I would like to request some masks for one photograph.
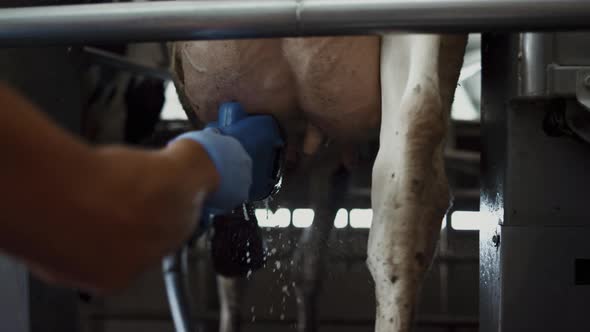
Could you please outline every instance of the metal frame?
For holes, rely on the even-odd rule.
[[[254,38],[320,35],[376,34],[391,31],[450,32],[527,31],[538,30],[571,30],[590,29],[590,2],[583,0],[419,0],[260,0],[256,1],[222,0],[205,0],[201,1],[164,1],[11,8],[0,10],[0,46],[19,46],[35,44],[85,44],[99,42]]]
[[[589,213],[587,205],[590,159],[588,145],[567,136],[558,137],[551,132],[545,122],[549,115],[568,111],[572,108],[582,108],[578,103],[575,89],[590,58],[582,46],[589,35],[557,34],[486,34],[483,39],[482,140],[482,168],[481,213],[485,222],[480,232],[480,332],[503,331],[585,331],[590,329],[590,318],[583,309],[590,296],[590,289],[578,275],[577,259],[588,260],[590,245],[587,240],[590,235]],[[556,79],[572,81],[559,83]]]

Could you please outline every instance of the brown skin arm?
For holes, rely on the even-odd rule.
[[[2,152],[0,177],[0,251],[18,258],[44,279],[64,285],[98,291],[106,291],[124,287],[140,272],[180,246],[196,227],[203,198],[218,186],[219,176],[203,148],[196,142],[181,140],[159,151],[151,151],[118,147],[95,148],[85,144],[58,128],[34,106],[8,87],[0,85],[0,147]]]

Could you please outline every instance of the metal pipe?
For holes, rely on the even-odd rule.
[[[169,70],[162,68],[154,67],[143,64],[123,56],[99,49],[92,47],[84,47],[83,51],[89,55],[91,62],[113,67],[138,75],[151,77],[167,81],[172,79],[172,75]]]
[[[175,253],[165,257],[162,262],[163,274],[171,313],[174,325],[177,332],[196,332],[195,325],[191,318],[191,307],[190,290],[187,284],[186,275],[187,277],[187,250],[184,248]]]
[[[203,0],[199,1],[164,1],[10,8],[0,10],[0,45],[5,46],[64,44],[85,44],[101,42],[151,41],[166,40],[194,40],[329,35],[377,34],[389,31],[442,32],[532,31],[541,30],[552,31],[590,29],[590,1],[584,0],[255,0]]]

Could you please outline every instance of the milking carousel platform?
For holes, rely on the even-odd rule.
[[[414,323],[416,332],[527,331],[590,331],[590,317],[584,312],[590,297],[590,213],[587,202],[590,194],[590,36],[590,2],[579,0],[434,1],[354,0],[169,1],[101,3],[66,1],[15,1],[1,3],[0,18],[0,79],[17,87],[45,109],[62,127],[93,142],[126,143],[154,147],[190,127],[170,81],[165,41],[324,35],[380,34],[387,32],[473,32],[468,46],[456,96],[445,158],[455,204],[444,219],[437,255],[423,285]],[[379,145],[377,140],[363,143],[357,169],[345,174],[319,168],[289,178],[290,186],[272,200],[255,207],[256,231],[264,243],[265,263],[260,270],[241,265],[244,284],[237,320],[242,331],[296,331],[299,315],[312,316],[320,332],[373,330],[375,312],[374,285],[366,266],[366,246],[372,215],[370,200],[371,166]],[[0,331],[23,332],[57,331],[66,332],[174,331],[160,267],[155,266],[124,292],[113,296],[98,297],[67,289],[58,289],[35,279],[24,267],[6,258],[0,258]],[[199,238],[189,252],[190,291],[194,301],[191,314],[201,332],[218,330],[221,314],[217,287],[226,280],[218,279],[213,268],[210,236]],[[323,244],[321,253],[312,266],[303,266],[296,250],[304,237]],[[305,283],[319,287],[304,313],[294,285]],[[315,187],[313,179],[332,177],[331,187]],[[310,269],[316,279],[303,281],[300,271]],[[320,231],[317,220],[328,215],[330,220]],[[319,207],[318,201],[331,210],[327,213]]]

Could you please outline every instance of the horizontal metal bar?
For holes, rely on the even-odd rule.
[[[584,0],[255,0],[200,0],[196,1],[164,1],[10,8],[0,10],[0,45],[5,46],[71,44],[85,44],[107,42],[228,39],[295,36],[377,34],[390,31],[443,32],[532,31],[590,30],[590,1]]]

